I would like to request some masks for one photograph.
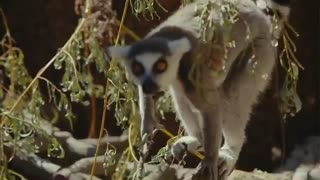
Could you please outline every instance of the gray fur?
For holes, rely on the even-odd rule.
[[[236,2],[236,6],[239,12],[239,20],[234,23],[229,37],[235,42],[236,46],[230,48],[225,52],[220,50],[223,45],[223,27],[218,28],[215,35],[217,49],[210,58],[222,60],[226,52],[225,73],[219,73],[205,65],[201,68],[200,80],[204,85],[205,99],[196,91],[188,76],[192,65],[196,59],[195,56],[199,53],[205,53],[210,47],[200,40],[199,19],[195,12],[196,3],[189,4],[179,10],[147,35],[146,39],[132,45],[121,47],[125,50],[110,50],[111,55],[122,58],[126,68],[139,88],[139,100],[142,123],[141,134],[150,133],[154,127],[158,127],[154,112],[154,103],[151,96],[156,92],[147,93],[143,91],[146,79],[151,80],[162,89],[169,89],[179,118],[188,135],[174,144],[171,152],[176,156],[183,152],[186,144],[188,151],[195,151],[199,144],[203,146],[205,158],[199,166],[199,174],[209,173],[209,179],[218,180],[224,180],[232,170],[237,160],[245,138],[245,130],[253,106],[256,102],[260,93],[264,91],[269,81],[276,58],[276,49],[271,42],[274,36],[270,19],[252,0],[241,0]],[[167,60],[168,66],[167,71],[161,74],[156,74],[151,70],[157,60],[163,57]],[[139,62],[147,69],[144,74],[138,77],[132,74],[131,64],[133,59]],[[250,74],[252,67],[248,59],[254,54],[257,61],[254,74]],[[224,146],[220,148],[223,133],[225,140]],[[250,38],[247,38],[248,27],[250,31]],[[213,17],[218,21],[220,17]]]

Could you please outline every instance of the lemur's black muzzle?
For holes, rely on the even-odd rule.
[[[143,83],[142,86],[143,92],[146,94],[154,94],[158,92],[159,88],[157,84],[150,78],[146,78]]]

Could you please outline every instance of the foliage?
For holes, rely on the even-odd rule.
[[[132,13],[136,15],[138,17],[139,14],[142,14],[143,16],[143,18],[147,19],[147,13],[149,13],[149,15],[151,18],[151,20],[153,20],[155,16],[160,19],[160,16],[159,16],[154,8],[155,2],[163,11],[167,12],[165,8],[161,5],[158,0],[130,0],[130,2],[132,9]]]
[[[41,112],[41,107],[46,104],[38,88],[38,80],[32,80],[24,65],[24,56],[22,50],[19,48],[14,46],[14,40],[11,35],[9,29],[5,16],[1,8],[0,13],[5,29],[5,33],[2,38],[0,45],[1,49],[0,59],[1,77],[0,100],[1,101],[0,112],[1,116],[0,147],[1,145],[0,152],[1,156],[0,163],[1,172],[0,173],[1,179],[14,178],[12,177],[17,176],[24,179],[21,175],[6,168],[8,162],[13,158],[15,154],[26,155],[32,152],[37,152],[43,142],[36,142],[35,140],[40,137],[44,139],[48,144],[47,148],[48,156],[52,156],[60,158],[64,156],[63,150],[55,138],[49,135],[46,131],[41,128],[41,121],[43,121],[43,115]],[[66,102],[62,97],[59,101],[60,106],[66,106]],[[10,156],[4,153],[5,150],[11,152]],[[24,91],[29,88],[30,92]]]
[[[44,142],[35,142],[36,136],[41,136],[48,144],[47,148],[48,156],[63,158],[64,152],[57,140],[41,127],[42,121],[48,120],[52,122],[56,121],[57,117],[51,117],[43,112],[44,107],[50,106],[51,115],[62,113],[72,127],[72,121],[75,117],[72,111],[72,102],[79,103],[85,106],[90,105],[90,97],[104,98],[104,107],[101,121],[105,121],[105,111],[114,106],[117,121],[119,126],[123,127],[129,135],[130,145],[122,154],[117,165],[117,170],[113,177],[117,179],[122,179],[126,173],[127,162],[138,161],[136,151],[141,149],[143,144],[139,143],[139,115],[137,103],[137,94],[135,86],[126,80],[124,71],[117,61],[106,57],[96,32],[101,28],[100,24],[91,20],[97,16],[91,10],[94,5],[90,0],[86,0],[86,14],[69,40],[47,64],[39,72],[33,79],[29,74],[23,64],[24,56],[22,50],[15,46],[2,9],[0,11],[6,32],[1,41],[0,62],[1,75],[0,102],[1,125],[0,138],[0,179],[14,175],[21,176],[7,169],[6,164],[16,153],[25,154],[32,152],[37,152]],[[232,2],[216,1],[204,1],[198,6],[197,13],[200,18],[199,26],[201,27],[203,40],[210,44],[217,26],[221,26],[226,30],[230,30],[231,25],[239,18],[236,10]],[[300,64],[294,56],[295,47],[286,30],[283,38],[285,47],[280,56],[280,62],[287,72],[286,80],[282,96],[283,104],[282,108],[284,113],[292,113],[299,109],[299,102],[296,89]],[[135,16],[142,14],[145,19],[148,13],[152,19],[158,15],[154,8],[155,3],[164,10],[157,0],[129,0]],[[174,111],[169,94],[165,92],[165,95],[159,98],[156,106],[159,113],[163,119],[165,113]],[[42,75],[51,64],[55,67],[57,71],[63,72],[61,83],[56,85]],[[116,149],[109,145],[105,154],[106,158],[105,166],[107,167],[115,164]],[[160,162],[168,156],[168,146],[165,146],[150,162]],[[125,43],[125,39],[121,36],[120,31],[125,30],[127,34],[137,37],[131,30],[121,26],[115,43]],[[105,86],[95,83],[92,71],[96,71],[106,78]],[[197,87],[201,88],[197,79],[199,70],[195,64],[191,77],[196,77],[193,81]],[[219,24],[215,24],[210,13],[213,9],[218,13],[221,20]],[[139,178],[142,171],[136,162],[135,170],[131,175],[132,179]],[[223,41],[226,45],[222,51],[233,44],[226,31]],[[47,96],[42,94],[39,88],[40,81],[47,85]],[[12,156],[6,157],[4,151],[5,147],[11,150]],[[114,39],[114,35],[110,34],[106,39]],[[100,133],[100,139],[104,132],[103,125]],[[184,4],[191,2],[185,0]],[[91,171],[94,172],[94,165]],[[168,145],[172,144],[171,140]]]
[[[289,29],[292,33],[297,37],[300,35],[292,28],[290,24],[286,23],[285,26],[286,27],[283,31],[283,36],[282,36],[284,47],[279,57],[281,66],[282,66],[286,73],[285,80],[282,88],[280,91],[280,97],[281,101],[279,107],[284,120],[288,115],[293,116],[302,109],[302,103],[298,95],[297,90],[297,85],[299,78],[299,73],[300,69],[304,69],[300,63],[295,55],[296,50],[297,50],[295,45],[288,32]]]

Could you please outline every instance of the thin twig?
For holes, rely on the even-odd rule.
[[[71,59],[71,63],[74,70],[74,73],[76,81],[79,82],[79,79],[77,74],[77,70],[76,66],[75,61],[71,54],[64,49],[60,51],[64,53]]]
[[[128,138],[129,146],[131,154],[134,160],[138,163],[139,161],[134,152],[133,146],[131,138],[132,133],[133,123],[131,123],[129,127]]]
[[[83,24],[84,26],[85,19],[82,19],[81,21],[74,32],[70,38],[67,42],[55,56],[42,68],[39,71],[36,76],[30,83],[20,96],[18,98],[8,112],[9,114],[13,112],[22,99],[32,87],[37,81],[44,72],[53,64],[57,57],[59,57],[62,51],[63,52],[67,48],[74,38],[82,28]],[[0,128],[2,128],[6,122],[7,120],[6,118],[2,117],[1,120]]]
[[[105,94],[104,98],[105,98],[104,102],[104,106],[103,111],[101,122],[101,127],[100,129],[98,142],[96,150],[95,155],[94,161],[91,169],[90,180],[92,180],[93,176],[93,175],[95,172],[97,158],[100,147],[100,143],[103,135],[103,131],[105,126],[107,110],[108,108],[107,103],[108,105],[107,97],[107,93],[108,93],[107,89],[109,82],[108,84],[108,80],[106,83]],[[117,36],[116,40],[115,45],[118,45],[120,38],[120,36],[123,26],[127,12],[129,3],[129,0],[126,0],[124,9],[120,24],[120,25]]]

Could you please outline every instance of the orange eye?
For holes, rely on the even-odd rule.
[[[139,63],[135,61],[133,62],[132,63],[132,68],[131,66],[133,74],[137,76],[141,76],[144,72],[144,70],[143,66]]]
[[[166,60],[165,60],[161,58],[160,60],[157,60],[159,61],[155,64],[154,71],[157,73],[161,73],[165,71],[166,71],[167,67],[167,63]]]

